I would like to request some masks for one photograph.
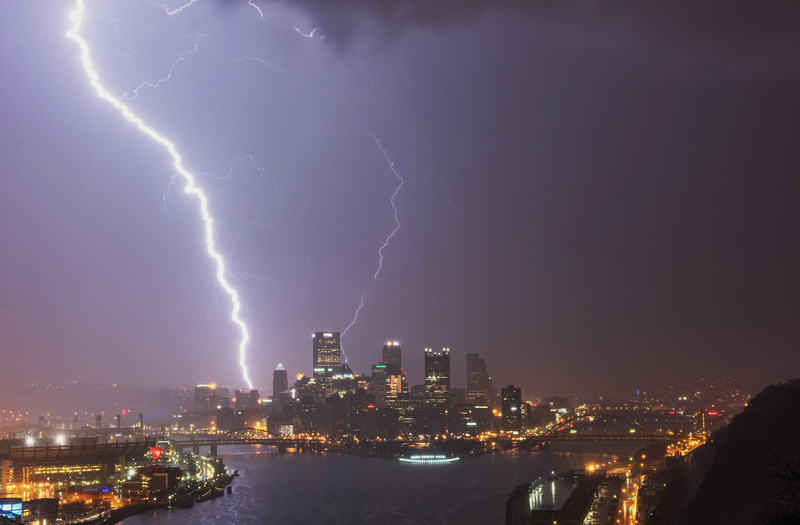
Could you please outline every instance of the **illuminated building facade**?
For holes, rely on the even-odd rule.
[[[441,408],[447,408],[450,401],[450,348],[443,348],[442,352],[434,352],[429,348],[425,348],[425,402],[426,406]]]
[[[281,394],[288,392],[288,373],[280,361],[273,373],[273,396],[278,396]]]
[[[324,392],[323,399],[333,393],[333,389],[332,378],[340,371],[341,363],[341,355],[340,332],[316,332],[312,334],[313,342],[313,377],[322,388]]]
[[[502,403],[502,416],[501,427],[503,432],[520,432],[522,429],[522,408],[521,389],[516,387],[512,384],[505,388],[501,389]]]
[[[347,363],[343,363],[338,371],[331,379],[331,390],[328,395],[338,394],[340,397],[345,395],[349,392],[355,392],[358,388],[359,377],[354,374]]]
[[[372,366],[372,378],[371,391],[375,396],[375,405],[378,407],[384,407],[390,398],[396,398],[402,394],[408,394],[408,387],[405,373],[397,366],[386,362],[382,362]]]
[[[341,355],[340,332],[316,332],[312,334],[313,342],[313,378],[332,377],[340,369],[341,363]]]
[[[18,439],[0,441],[0,492],[8,496],[28,500],[44,498],[61,498],[63,502],[70,502],[69,488],[99,486],[109,483],[112,477],[123,468],[126,463],[135,457],[141,457],[149,448],[150,442],[99,443],[97,437],[91,438],[66,438],[61,445],[62,440],[40,439],[30,443],[26,440]]]
[[[195,410],[204,412],[206,411],[215,410],[220,403],[220,397],[215,384],[200,384],[195,387]]]

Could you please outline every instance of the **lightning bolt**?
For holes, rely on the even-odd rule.
[[[268,21],[265,17],[263,12],[262,9],[251,0],[248,0],[248,5],[252,6],[259,14],[261,20],[265,22],[269,22]]]
[[[195,36],[195,43],[192,49],[179,55],[178,59],[173,63],[168,72],[167,76],[160,79],[154,83],[147,81],[143,82],[133,90],[132,94],[125,93],[120,97],[129,101],[134,99],[139,96],[139,91],[145,87],[158,88],[163,83],[173,79],[173,73],[175,69],[180,63],[184,61],[186,56],[196,53],[198,51],[200,43],[200,37],[205,35],[199,34]]]
[[[189,2],[174,9],[175,10],[170,10],[166,5],[157,2],[149,1],[149,3],[163,7],[165,11],[168,15],[173,15],[177,14],[186,9],[196,2],[198,0],[189,0]]]
[[[248,5],[254,8],[258,13],[261,21],[269,24],[269,20],[265,17],[263,10],[251,0],[248,0]],[[320,30],[320,28],[315,28],[309,33],[305,33],[301,30],[295,26],[290,26],[298,33],[304,37],[309,38],[313,38],[316,32]],[[280,27],[287,27],[287,24],[285,24]],[[319,38],[324,40],[324,35]]]
[[[248,272],[244,272],[237,275],[233,275],[233,277],[236,281],[243,279],[251,279],[264,281],[268,281],[276,290],[280,292],[285,293],[286,291],[276,284],[272,278],[273,277],[259,275]]]
[[[400,182],[390,200],[390,203],[393,210],[396,225],[392,232],[387,237],[384,243],[379,249],[379,263],[378,268],[374,275],[376,281],[382,268],[383,258],[383,251],[389,244],[391,240],[400,228],[400,224],[398,216],[398,212],[395,204],[395,200],[401,189],[405,183],[405,181],[398,173],[394,167],[394,163],[389,157],[387,152],[382,146],[378,138],[373,133],[369,132],[376,143],[377,147],[379,148],[387,162],[390,170],[397,178]]]
[[[286,221],[280,221],[268,222],[266,223],[252,222],[246,225],[240,230],[237,233],[235,237],[235,242],[238,242],[239,239],[245,232],[251,228],[259,228],[263,229],[278,225]],[[290,216],[287,220],[296,220],[303,216],[307,210],[309,205],[310,199],[307,199],[303,208],[300,212],[293,216]],[[308,251],[306,254],[308,260]],[[310,267],[310,260],[309,265]]]
[[[315,28],[309,33],[305,33],[301,30],[298,28],[294,26],[292,26],[294,30],[304,37],[309,38],[313,38],[315,34],[321,28]],[[324,38],[324,35],[323,37],[320,38]]]
[[[240,329],[241,337],[239,344],[239,363],[242,370],[243,377],[249,388],[254,388],[250,380],[246,363],[246,351],[249,340],[249,333],[246,325],[240,315],[242,307],[237,290],[229,283],[227,276],[228,272],[223,257],[215,248],[214,238],[213,219],[208,208],[208,199],[205,194],[195,183],[195,178],[183,165],[181,157],[172,142],[145,124],[143,120],[132,112],[129,107],[115,97],[104,88],[91,60],[89,46],[80,33],[84,18],[85,9],[84,0],[76,0],[76,8],[69,14],[74,26],[65,35],[80,47],[80,58],[86,74],[98,97],[111,105],[129,122],[144,134],[166,149],[178,174],[185,181],[184,192],[196,197],[204,226],[207,252],[216,265],[216,280],[232,301],[231,320]]]
[[[383,251],[388,245],[401,226],[399,221],[397,208],[395,204],[395,200],[401,189],[406,182],[399,174],[394,167],[394,163],[389,157],[387,152],[382,146],[378,138],[372,133],[368,131],[386,160],[390,170],[398,179],[399,183],[392,196],[390,202],[393,211],[395,222],[395,227],[392,232],[388,235],[383,244],[378,250],[379,260],[378,268],[374,275],[376,281],[382,268],[383,260]],[[341,334],[342,338],[353,325],[357,322],[359,312],[364,306],[364,293],[362,293],[360,304],[354,314],[354,318]],[[343,347],[341,352],[345,353]]]
[[[174,174],[170,179],[170,183],[169,183],[165,192],[163,193],[162,198],[163,205],[165,214],[171,219],[175,219],[173,218],[168,211],[167,201],[167,197],[169,196],[171,188],[176,182],[176,177]]]
[[[452,200],[450,192],[450,185],[446,183],[440,178],[434,175],[428,175],[432,178],[438,181],[444,187],[448,202],[451,208],[460,216],[462,220],[467,221],[467,218],[465,213],[456,207]]]
[[[38,33],[30,36],[20,41],[4,41],[0,42],[0,44],[4,45],[8,45],[17,46],[25,44],[35,39],[42,37],[45,33],[45,31],[54,23],[50,20],[46,20],[44,25],[41,28]]]
[[[361,309],[363,308],[364,304],[364,293],[362,293],[361,297],[361,301],[359,307],[356,309],[353,320],[351,322],[342,332],[340,336],[341,337],[343,337],[356,322],[358,318],[358,315]]]
[[[269,183],[275,189],[276,193],[279,190],[275,181],[266,176],[266,168],[260,166],[256,163],[251,154],[248,154],[237,158],[229,162],[229,171],[227,175],[219,176],[215,176],[209,175],[210,178],[225,180],[229,179],[233,176],[234,164],[247,160],[258,172],[260,177]]]
[[[341,340],[349,330],[357,321],[359,312],[363,308],[364,304],[364,294],[362,292],[360,305],[359,305],[354,314],[354,318],[350,323],[341,333],[340,338],[340,342],[341,350],[344,355],[345,359],[345,363],[347,363],[347,359],[346,355],[344,351],[344,346],[341,342]]]

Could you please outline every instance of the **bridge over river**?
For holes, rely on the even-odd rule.
[[[669,442],[676,442],[682,439],[681,435],[652,432],[636,421],[618,415],[602,413],[587,413],[566,418],[534,435],[510,436],[496,436],[486,440],[485,451],[491,448],[490,442],[502,449],[518,448],[524,449],[545,448],[549,442],[608,442],[612,441]],[[258,445],[276,447],[281,454],[291,450],[298,452],[319,452],[341,450],[338,442],[321,438],[307,438],[289,437],[273,434],[263,429],[253,428],[241,428],[220,435],[192,434],[189,440],[172,441],[172,447],[180,449],[190,449],[199,454],[201,448],[208,447],[210,455],[214,456],[218,455],[218,447],[228,445]],[[574,428],[576,423],[587,420],[594,421],[606,420],[621,424],[611,431],[602,433]],[[396,440],[395,443],[413,447],[426,445],[416,440]],[[466,441],[480,441],[477,437]]]

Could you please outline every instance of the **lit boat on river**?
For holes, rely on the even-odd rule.
[[[399,461],[408,463],[425,464],[434,464],[449,463],[457,461],[461,458],[457,457],[450,457],[444,454],[413,454],[407,457],[400,457]]]

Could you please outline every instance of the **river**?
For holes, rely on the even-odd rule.
[[[220,450],[229,469],[241,472],[232,485],[232,493],[218,499],[197,504],[193,508],[151,512],[123,520],[124,525],[144,525],[159,524],[182,525],[345,524],[349,525],[370,524],[450,524],[503,525],[507,495],[518,485],[565,470],[582,468],[588,464],[608,462],[618,455],[638,449],[636,444],[618,443],[584,444],[581,452],[556,451],[512,451],[482,456],[442,465],[415,465],[393,461],[333,454],[276,454],[273,449],[250,446],[226,447]]]

